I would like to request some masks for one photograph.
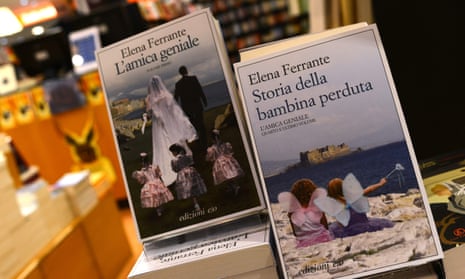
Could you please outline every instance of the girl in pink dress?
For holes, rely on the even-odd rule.
[[[278,195],[278,199],[281,206],[287,211],[290,218],[292,229],[297,241],[296,248],[306,247],[335,239],[328,229],[328,224],[325,216],[321,210],[313,203],[315,199],[322,196],[326,196],[326,190],[322,188],[317,187],[311,179],[298,179],[293,185],[290,192],[283,192]]]
[[[220,134],[219,130],[212,130],[212,138],[214,143],[207,149],[206,160],[212,162],[213,162],[212,171],[214,185],[218,185],[223,183],[227,183],[235,195],[237,195],[240,187],[237,182],[240,177],[244,176],[244,172],[240,165],[233,155],[232,145],[228,142],[223,142],[220,138]]]
[[[174,199],[174,197],[169,189],[165,185],[161,178],[161,174],[159,166],[153,167],[152,165],[148,165],[148,166],[137,171],[133,172],[132,177],[138,180],[139,183],[143,185],[140,192],[141,208],[156,208],[158,217],[162,214],[162,210],[161,206],[166,203]]]

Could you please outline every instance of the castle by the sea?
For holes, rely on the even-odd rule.
[[[336,158],[350,154],[354,151],[346,143],[342,143],[338,145],[327,145],[323,147],[317,148],[311,150],[300,152],[300,162],[303,164],[311,165],[323,163]]]

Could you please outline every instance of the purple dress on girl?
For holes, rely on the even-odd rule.
[[[394,225],[391,221],[387,219],[377,218],[368,218],[365,213],[359,213],[349,207],[350,215],[350,219],[348,225],[344,227],[343,225],[338,222],[334,222],[329,225],[329,229],[336,238],[340,238],[357,235],[361,233],[378,231],[387,228],[393,227]]]

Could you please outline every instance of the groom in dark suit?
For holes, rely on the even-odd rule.
[[[180,66],[179,71],[182,77],[175,85],[175,92],[174,97],[180,104],[183,110],[188,117],[198,133],[199,141],[202,151],[205,151],[207,147],[207,140],[206,131],[203,114],[204,109],[207,105],[207,100],[203,90],[196,76],[192,75],[188,75],[188,69],[184,66]]]

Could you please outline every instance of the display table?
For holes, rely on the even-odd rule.
[[[83,216],[75,218],[70,224],[56,235],[25,267],[15,278],[40,279],[64,279],[81,278],[91,279],[95,278],[112,279],[117,278],[121,269],[132,257],[131,251],[114,197],[111,192],[111,186],[104,179],[94,185],[99,197],[98,203],[90,212]]]

